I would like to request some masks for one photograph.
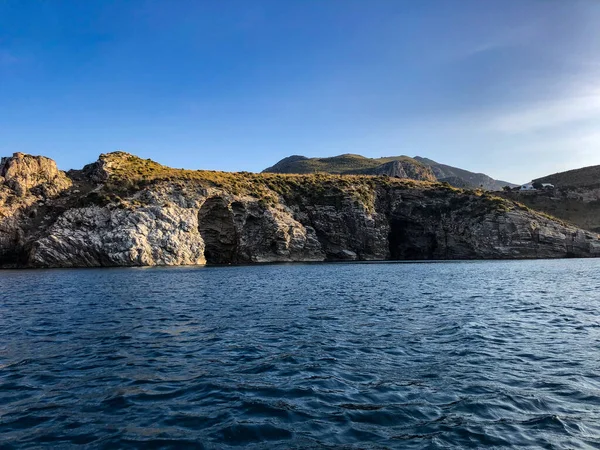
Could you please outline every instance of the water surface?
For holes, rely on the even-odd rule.
[[[600,448],[600,260],[494,262],[276,265],[237,267],[0,271],[0,448],[68,448],[83,444],[88,448],[562,448]]]

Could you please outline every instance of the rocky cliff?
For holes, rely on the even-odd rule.
[[[18,154],[2,160],[0,184],[0,264],[4,267],[60,267],[219,264],[288,261],[420,259],[551,258],[600,256],[600,237],[530,210],[517,203],[479,191],[465,191],[443,184],[391,178],[386,176],[296,175],[237,173],[176,170],[121,152],[101,156],[97,162],[67,175],[57,170],[55,164],[46,158]]]
[[[63,172],[59,171],[54,161],[46,157],[26,155],[22,153],[14,153],[12,157],[3,157],[0,161],[0,185],[3,189],[3,194],[7,195],[9,190],[19,197],[24,197],[31,192],[37,193],[46,196],[52,196],[71,186],[71,181]]]

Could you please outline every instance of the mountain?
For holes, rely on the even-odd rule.
[[[436,181],[435,175],[428,167],[409,157],[404,156],[381,158],[367,158],[361,155],[349,154],[344,154],[335,157],[319,158],[309,158],[297,155],[291,156],[283,159],[273,166],[266,169],[262,173],[285,173],[306,174],[320,172],[333,174],[358,175],[385,175],[400,178],[407,178],[424,181]]]
[[[600,165],[596,165],[554,174],[534,180],[536,182],[552,184],[557,187],[600,187]]]
[[[600,257],[600,237],[487,192],[462,190],[438,183],[385,177],[308,174],[303,175],[238,173],[175,169],[122,152],[103,155],[95,162],[80,170],[63,173],[51,159],[17,153],[0,161],[0,267],[65,267],[227,264],[293,261],[452,259],[492,259],[590,257]]]
[[[516,187],[518,185],[500,180],[496,180],[483,173],[476,173],[455,167],[439,163],[427,158],[416,156],[414,159],[419,162],[430,167],[439,181],[446,181],[457,187],[470,188],[481,188],[494,191],[502,190],[504,186]],[[462,187],[456,184],[463,182]]]
[[[481,188],[488,190],[500,190],[507,185],[513,187],[518,185],[494,179],[484,174],[475,173],[462,169],[438,163],[430,159],[419,157],[397,156],[378,158],[369,158],[359,155],[345,154],[339,156],[324,158],[309,158],[297,155],[291,156],[283,159],[273,166],[265,169],[263,173],[295,173],[299,174],[321,172],[336,174],[352,174],[385,175],[401,178],[408,178],[418,180],[447,182],[454,187],[470,189]]]

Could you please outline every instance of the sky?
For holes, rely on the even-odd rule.
[[[421,156],[516,183],[559,171],[600,163],[600,0],[72,0],[0,0],[0,156],[18,151],[51,157],[65,170],[93,162],[100,153],[122,150],[174,167],[235,171],[259,171],[292,154],[323,157],[352,152],[370,157],[398,155]]]

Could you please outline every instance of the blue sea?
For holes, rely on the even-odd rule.
[[[0,448],[145,448],[406,449],[526,448],[553,449],[600,449],[600,260],[484,262],[306,264],[204,267],[0,271]]]

